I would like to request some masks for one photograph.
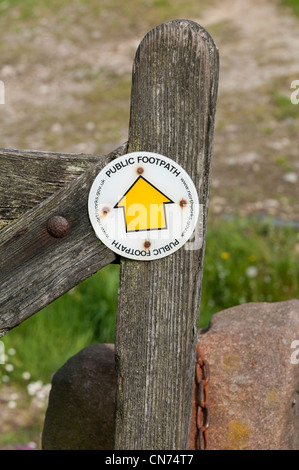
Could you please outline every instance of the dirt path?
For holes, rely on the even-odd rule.
[[[250,90],[255,89],[272,81],[277,77],[294,74],[299,77],[299,21],[280,8],[276,0],[251,0],[247,1],[233,0],[225,0],[218,3],[216,9],[212,7],[201,18],[202,23],[208,30],[217,24],[227,25],[228,37],[223,39],[219,45],[221,56],[221,69],[220,92],[233,92],[237,90]]]
[[[209,30],[220,50],[220,78],[214,153],[211,207],[212,213],[229,213],[271,215],[284,220],[298,220],[299,208],[298,180],[299,162],[297,153],[299,108],[280,109],[281,95],[288,103],[291,81],[299,78],[299,19],[292,16],[290,11],[278,8],[278,1],[268,0],[222,0],[207,8],[202,16],[194,19]],[[88,31],[72,22],[70,15],[68,26],[58,24],[55,17],[39,19],[38,24],[17,33],[11,31],[7,34],[0,77],[6,82],[7,103],[1,125],[2,133],[0,146],[71,152],[105,153],[127,139],[131,67],[136,48],[141,38],[131,33],[121,40],[117,30],[110,36],[101,32],[96,19],[91,18]]]
[[[270,215],[283,220],[299,220],[299,194],[298,189],[299,159],[297,150],[299,142],[298,136],[299,108],[290,103],[290,86],[292,81],[299,78],[299,19],[292,16],[290,10],[280,9],[277,1],[262,0],[252,0],[245,2],[234,0],[225,0],[207,10],[201,19],[202,23],[213,34],[220,51],[220,72],[219,95],[214,154],[211,209],[214,213],[238,213],[245,216],[252,214],[263,216]]]

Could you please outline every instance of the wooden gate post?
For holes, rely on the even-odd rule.
[[[159,260],[139,262],[121,258],[121,263],[116,339],[117,390],[115,449],[187,449],[191,416],[193,383],[204,251],[204,240],[202,247],[196,250],[181,249],[170,256]],[[138,48],[133,67],[132,94],[128,152],[139,151],[155,152],[171,158],[181,165],[191,177],[197,188],[200,202],[203,206],[203,234],[205,238],[211,160],[218,79],[218,51],[212,39],[204,29],[194,22],[185,20],[175,20],[157,27],[147,34]]]

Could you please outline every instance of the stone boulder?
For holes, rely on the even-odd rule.
[[[199,335],[201,342],[201,352],[209,361],[211,372],[209,391],[209,397],[211,412],[211,423],[209,433],[209,449],[214,450],[299,450],[299,300],[277,303],[252,303],[239,306],[220,312],[213,316],[209,330]],[[191,431],[195,431],[195,422],[193,421]]]
[[[235,450],[299,450],[299,300],[276,303],[254,303],[241,305],[218,313],[213,316],[209,329],[200,331],[201,351],[210,364],[211,374],[209,393],[209,400],[211,411],[211,422],[209,434],[209,449],[214,450],[226,449]],[[108,450],[113,448],[115,390],[116,385],[115,376],[113,345],[98,344],[87,347],[73,357],[54,375],[44,427],[42,439],[42,445],[44,450],[69,449],[103,449]],[[194,436],[196,428],[193,412],[190,434],[190,449],[194,449]]]
[[[115,394],[116,385],[114,351],[114,345],[104,344],[95,344],[85,348],[66,362],[53,376],[52,384],[42,437],[42,449],[47,450],[108,450],[113,449]]]

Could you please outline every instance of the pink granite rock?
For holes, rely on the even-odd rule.
[[[237,450],[286,450],[299,449],[299,300],[276,303],[254,303],[241,305],[218,313],[213,316],[210,329],[199,336],[201,340],[201,351],[208,360],[211,368],[211,375],[209,391],[211,412],[211,424],[209,434],[209,449],[214,450],[224,449]],[[194,421],[191,430],[194,435],[195,425]]]

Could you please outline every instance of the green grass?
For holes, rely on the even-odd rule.
[[[277,227],[271,221],[259,222],[237,218],[229,221],[223,219],[211,220],[208,225],[206,249],[203,279],[200,326],[207,326],[213,313],[230,307],[248,302],[270,302],[281,301],[298,297],[299,291],[299,246],[298,231],[290,227]],[[97,342],[114,342],[116,318],[118,279],[119,266],[110,265],[60,298],[18,327],[7,334],[3,339],[6,349],[15,348],[16,354],[9,359],[15,369],[9,373],[0,368],[0,374],[10,375],[12,379],[21,382],[23,371],[29,371],[33,380],[41,379],[45,383],[49,382],[51,375],[71,356],[87,345]]]
[[[10,376],[18,381],[22,381],[22,373],[26,371],[30,372],[32,380],[41,380],[45,383],[49,382],[52,374],[71,356],[75,354],[85,346],[94,342],[114,342],[114,337],[116,318],[118,279],[118,266],[110,265],[60,298],[7,334],[3,339],[6,351],[13,347],[17,353],[8,360],[13,364],[14,368]],[[0,365],[0,374],[8,374]]]
[[[44,0],[39,1],[37,0],[0,0],[0,15],[7,15],[11,14],[15,17],[17,16],[18,20],[26,21],[27,20],[33,20],[39,17],[43,13],[47,10],[47,5],[51,4],[51,10],[54,12],[56,9],[57,13],[64,3],[59,0],[51,0],[51,2],[47,2]]]
[[[112,29],[125,31],[134,35],[142,33],[145,29],[150,29],[163,22],[177,18],[198,18],[200,14],[207,5],[211,5],[211,1],[203,0],[190,0],[187,2],[184,0],[154,0],[150,1],[138,0],[126,0],[125,2],[120,0],[66,0],[63,2],[60,0],[53,0],[49,1],[43,0],[0,0],[0,16],[4,16],[8,21],[14,21],[15,27],[19,27],[14,20],[20,21],[24,24],[30,25],[41,18],[51,15],[55,15],[57,23],[63,24],[68,21],[69,16],[78,24],[87,28],[96,23],[100,24],[101,30],[107,32]]]
[[[297,106],[292,103],[290,99],[290,95],[286,96],[279,92],[279,91],[275,89],[270,92],[270,96],[272,101],[272,105],[274,106],[273,113],[274,117],[279,121],[284,119],[295,118],[299,118],[299,110]]]
[[[282,6],[290,8],[295,15],[298,16],[299,16],[299,0],[281,0],[281,2],[280,2]]]
[[[233,306],[249,302],[270,302],[281,301],[298,297],[299,291],[299,244],[298,231],[290,227],[277,227],[271,220],[263,222],[257,222],[253,219],[243,219],[238,218],[226,222],[220,219],[208,225],[207,242],[204,270],[200,322],[201,326],[206,326],[214,313]]]

